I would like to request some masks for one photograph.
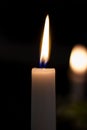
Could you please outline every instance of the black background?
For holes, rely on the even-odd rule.
[[[51,55],[47,67],[55,67],[56,69],[56,95],[59,95],[65,98],[68,94],[70,90],[69,81],[68,76],[67,78],[67,73],[69,66],[69,58],[72,47],[79,42],[87,47],[87,12],[86,5],[84,4],[65,4],[55,3],[51,1],[41,1],[43,2],[37,1],[38,2],[32,1],[32,4],[26,1],[27,2],[17,1],[12,2],[10,1],[3,1],[0,10],[0,78],[1,98],[2,116],[4,120],[4,126],[5,126],[9,129],[16,129],[26,130],[30,129],[31,103],[31,69],[34,67],[39,67],[39,52],[41,39],[46,15],[49,14],[50,20],[51,42]]]

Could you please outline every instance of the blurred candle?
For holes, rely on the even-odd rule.
[[[83,100],[84,96],[85,92],[84,94],[85,89],[84,91],[85,88],[84,87],[86,79],[84,78],[86,78],[87,62],[87,51],[86,47],[80,44],[77,45],[72,49],[69,62],[70,69],[69,73],[69,77],[71,84],[71,100],[75,102],[79,102],[79,101]]]
[[[55,93],[55,69],[53,68],[33,68],[32,71],[32,84],[31,101],[31,130],[56,130],[56,110]],[[45,64],[46,64],[49,58],[49,16],[47,15],[45,22],[44,32],[43,35],[41,51],[40,60],[40,64],[41,62]]]

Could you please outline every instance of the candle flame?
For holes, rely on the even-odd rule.
[[[87,50],[84,46],[80,45],[76,45],[72,50],[70,57],[70,62],[69,60],[70,64],[70,67],[72,71],[78,74],[82,74],[86,72],[87,68]]]
[[[44,29],[42,42],[41,51],[40,60],[40,64],[42,62],[46,64],[49,58],[49,16],[47,15],[46,17]]]

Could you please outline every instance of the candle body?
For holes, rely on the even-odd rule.
[[[56,130],[56,106],[55,89],[55,69],[43,69],[33,68],[32,71],[32,83],[31,100],[31,130]]]
[[[71,96],[71,100],[73,103],[82,101],[84,98],[84,91],[85,93],[84,89],[84,85],[82,84],[72,83],[71,86],[71,93],[72,91]]]
[[[85,74],[78,74],[74,73],[71,71],[70,70],[69,80],[70,78],[71,91],[71,95],[70,93],[71,97],[72,98],[70,98],[73,103],[82,101],[83,99],[84,101],[85,88],[84,89],[85,85]]]

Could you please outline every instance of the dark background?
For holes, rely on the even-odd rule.
[[[9,129],[16,129],[26,130],[30,129],[31,103],[31,69],[34,67],[39,67],[39,53],[41,38],[43,30],[45,18],[47,14],[49,14],[50,20],[51,43],[51,55],[47,67],[55,67],[56,69],[56,96],[62,96],[64,99],[69,93],[70,89],[69,80],[67,76],[67,72],[69,68],[69,63],[68,65],[70,53],[72,48],[75,44],[80,43],[86,46],[87,48],[87,12],[86,5],[84,4],[69,4],[71,5],[55,3],[51,1],[41,1],[43,2],[37,1],[38,2],[32,1],[32,4],[31,4],[27,2],[17,1],[13,2],[7,1],[3,1],[0,10],[0,81],[1,95],[1,99],[2,105],[1,103],[2,110],[1,112],[3,116],[2,117],[4,121],[4,126],[5,126]],[[60,125],[60,129],[62,129],[61,127]]]

